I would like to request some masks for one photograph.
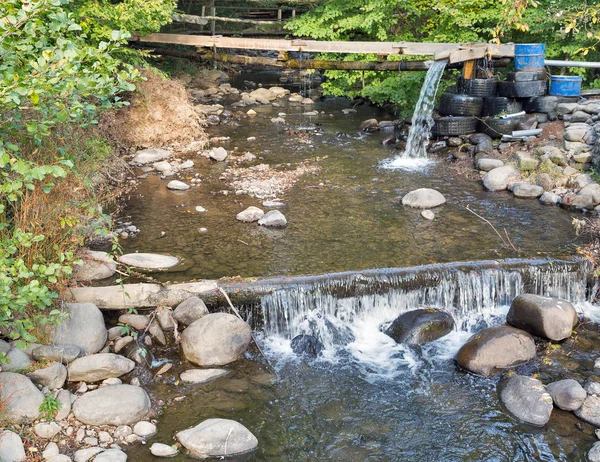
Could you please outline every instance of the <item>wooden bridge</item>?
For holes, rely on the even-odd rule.
[[[388,56],[427,56],[437,60],[447,60],[452,67],[464,66],[466,78],[472,78],[475,62],[479,59],[487,58],[496,59],[514,57],[514,44],[468,43],[464,44],[456,43],[383,42],[347,41],[321,41],[298,39],[287,40],[279,39],[247,38],[226,37],[215,35],[194,35],[157,33],[141,37],[134,37],[132,41],[157,49],[159,53],[194,56],[203,56],[209,59],[241,64],[256,64],[279,67],[357,70],[423,70],[428,68],[432,61],[388,60]],[[376,61],[337,61],[315,60],[294,60],[289,58],[289,52],[360,54],[376,54]],[[219,53],[219,49],[278,51],[277,59]],[[191,52],[168,52],[164,45],[176,45],[194,48]]]

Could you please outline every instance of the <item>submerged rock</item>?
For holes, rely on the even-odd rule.
[[[439,206],[445,203],[446,201],[445,197],[438,191],[430,188],[421,188],[407,193],[402,199],[402,203],[403,205],[415,208],[422,208],[427,209]]]
[[[214,380],[223,376],[229,373],[229,371],[224,369],[192,369],[184,371],[180,375],[180,379],[184,382],[200,384],[201,383],[205,383]]]
[[[537,353],[533,338],[527,332],[508,326],[500,326],[481,330],[470,338],[457,353],[455,360],[460,367],[472,373],[488,377],[493,375],[504,369],[533,359]]]
[[[208,419],[201,423],[195,427],[177,433],[175,437],[188,451],[189,456],[196,458],[201,458],[233,456],[247,453],[255,450],[258,446],[258,440],[246,427],[236,421],[225,419]]]
[[[575,415],[582,420],[591,424],[597,427],[600,427],[600,397],[596,395],[588,395],[584,401],[581,407],[574,411]]]
[[[587,395],[587,394],[583,387],[574,379],[566,379],[548,384],[546,388],[552,397],[554,404],[562,410],[573,411],[581,407]]]
[[[454,321],[451,315],[444,311],[430,308],[413,310],[402,314],[394,320],[390,326],[385,330],[385,334],[391,337],[398,343],[415,344],[422,344],[430,342],[440,338],[451,332],[454,326]]]
[[[565,300],[551,297],[547,297],[531,294],[521,294],[513,300],[511,307],[507,315],[507,322],[516,327],[524,330],[534,335],[540,336],[555,341],[561,341],[571,336],[573,327],[577,324],[577,314],[572,304]]]
[[[155,148],[135,152],[137,153],[131,161],[137,164],[144,165],[150,163],[158,162],[171,156],[171,152],[163,149]]]
[[[517,375],[512,375],[500,382],[498,387],[501,400],[505,406],[515,417],[524,422],[538,426],[543,426],[549,421],[553,408],[553,403],[552,398],[540,380],[529,377]]]
[[[128,254],[125,254],[119,257],[119,262],[126,265],[138,268],[150,269],[154,269],[158,270],[171,268],[180,263],[180,259],[174,256],[150,253],[132,253]]]
[[[323,344],[315,337],[311,335],[302,334],[295,337],[291,340],[291,347],[294,353],[299,356],[307,356],[312,358],[316,358],[320,354],[323,349]]]

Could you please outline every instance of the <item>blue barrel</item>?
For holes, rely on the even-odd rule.
[[[515,44],[514,49],[514,68],[517,70],[538,70],[544,68],[545,50],[545,44]]]
[[[549,94],[556,96],[579,96],[581,92],[582,77],[578,76],[551,76],[551,80]]]

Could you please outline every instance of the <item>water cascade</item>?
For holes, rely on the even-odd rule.
[[[405,151],[385,165],[388,168],[396,168],[406,166],[406,159],[427,159],[427,154],[426,150],[434,123],[433,116],[432,118],[435,103],[435,99],[440,80],[447,62],[446,60],[442,60],[433,62],[427,72],[413,115],[411,125],[408,136]]]

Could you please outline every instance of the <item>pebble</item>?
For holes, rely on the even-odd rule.
[[[204,207],[200,206],[196,206],[195,208],[196,212],[202,213],[207,211]]]
[[[152,424],[151,422],[145,421],[140,421],[135,424],[133,428],[133,432],[138,436],[142,438],[147,438],[155,434],[157,431],[156,425]]]
[[[157,457],[173,457],[178,454],[178,450],[171,446],[161,443],[153,443],[150,449],[151,454]]]
[[[421,212],[421,216],[426,219],[429,220],[434,220],[435,216],[435,214],[430,210],[424,210]]]

